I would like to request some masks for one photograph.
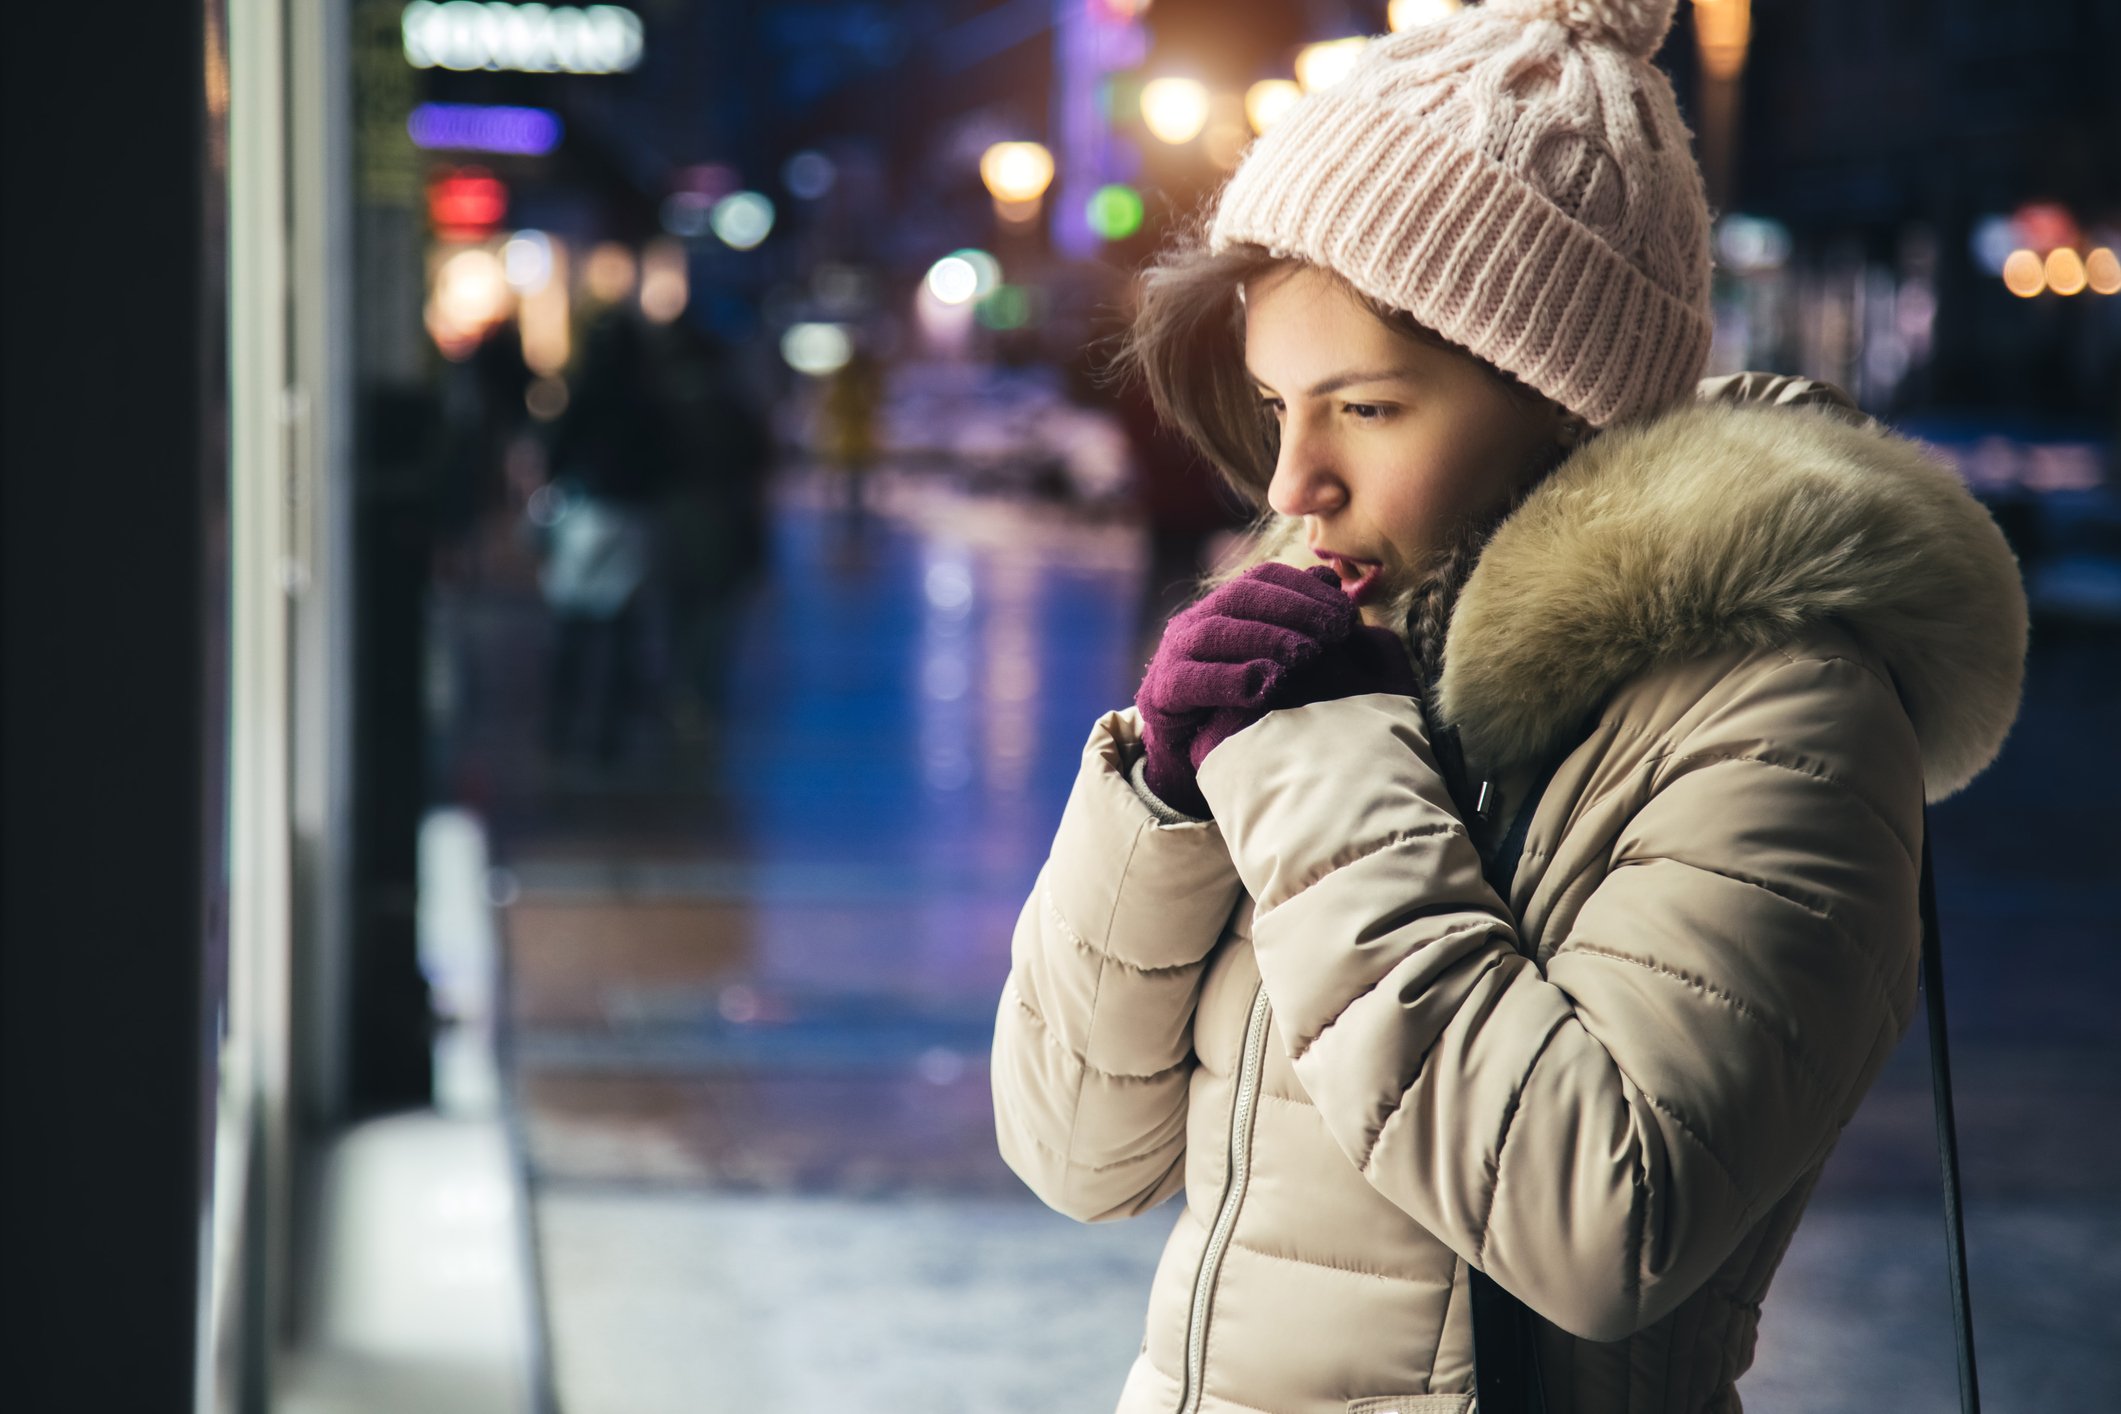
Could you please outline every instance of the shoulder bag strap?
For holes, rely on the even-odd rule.
[[[1476,1406],[1480,1414],[1545,1414],[1547,1405],[1538,1355],[1536,1325],[1531,1309],[1479,1269],[1468,1266],[1469,1301],[1474,1340]],[[1506,902],[1538,803],[1568,751],[1554,753],[1537,779],[1531,784],[1508,829],[1484,864],[1486,878]],[[1453,738],[1444,746],[1451,766],[1463,766]],[[1483,781],[1474,808],[1484,808],[1489,784]]]
[[[1948,1262],[1957,1344],[1960,1403],[1963,1414],[1979,1414],[1979,1398],[1961,1203],[1961,1192],[1947,1042],[1941,939],[1936,917],[1928,812],[1925,808],[1919,898],[1923,930],[1922,967],[1932,1068],[1933,1098],[1943,1191]]]
[[[1948,1049],[1941,939],[1937,918],[1928,813],[1924,812],[1919,905],[1922,928],[1922,970],[1932,1068],[1933,1098],[1942,1181],[1949,1277],[1954,1315],[1961,1414],[1979,1414],[1979,1397]],[[1481,1414],[1544,1414],[1546,1404],[1532,1312],[1480,1270],[1469,1268],[1469,1288],[1475,1350],[1476,1405]],[[1561,758],[1557,756],[1531,790],[1489,863],[1487,875],[1506,899],[1535,809]]]

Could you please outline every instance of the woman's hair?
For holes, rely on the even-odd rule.
[[[1213,570],[1206,583],[1218,583],[1283,552],[1300,530],[1300,520],[1276,516],[1265,502],[1277,455],[1278,427],[1265,413],[1245,364],[1243,286],[1276,268],[1303,263],[1249,243],[1211,252],[1202,226],[1195,223],[1142,272],[1138,307],[1111,360],[1115,375],[1141,379],[1160,418],[1200,451],[1259,518],[1244,552]],[[1414,584],[1388,608],[1405,627],[1404,636],[1424,682],[1433,682],[1441,670],[1443,642],[1457,595],[1492,530],[1551,469],[1551,465],[1524,483],[1494,520],[1451,529]],[[1414,318],[1357,290],[1335,272],[1315,266],[1340,283],[1384,325],[1404,338],[1471,358],[1532,415],[1550,405],[1544,394],[1429,329]]]
[[[1275,269],[1305,263],[1252,244],[1235,244],[1220,252],[1211,251],[1199,224],[1186,230],[1142,272],[1138,307],[1112,362],[1116,374],[1142,380],[1159,416],[1199,450],[1249,506],[1264,509],[1275,460],[1277,428],[1265,415],[1244,361],[1244,285]],[[1385,326],[1405,338],[1470,358],[1530,412],[1547,406],[1546,397],[1517,378],[1440,335],[1410,315],[1357,290],[1335,271],[1313,266],[1340,284]]]

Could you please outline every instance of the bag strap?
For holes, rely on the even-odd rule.
[[[1938,1150],[1941,1168],[1949,1276],[1954,1315],[1961,1414],[1980,1414],[1946,1024],[1941,936],[1937,920],[1928,812],[1925,807],[1918,897],[1922,931],[1922,982],[1926,1003]],[[1526,1305],[1478,1269],[1469,1267],[1469,1293],[1474,1342],[1476,1406],[1481,1414],[1545,1414],[1547,1406],[1532,1314]],[[1531,788],[1483,872],[1506,901],[1535,811],[1566,752],[1554,756]],[[1455,758],[1455,740],[1445,750]]]
[[[1960,1403],[1963,1414],[1979,1414],[1979,1397],[1961,1202],[1961,1191],[1948,1052],[1941,939],[1936,916],[1928,811],[1924,812],[1919,903],[1923,930],[1922,967],[1932,1068],[1933,1099],[1943,1192],[1948,1263],[1957,1345]]]
[[[1527,1306],[1482,1271],[1468,1265],[1468,1287],[1474,1346],[1476,1406],[1481,1414],[1545,1414],[1547,1407],[1533,1314]],[[1491,854],[1483,859],[1484,875],[1506,903],[1535,812],[1560,764],[1573,749],[1573,741],[1569,749],[1551,754],[1539,776],[1529,785],[1509,827]],[[1463,770],[1463,759],[1454,733],[1448,733],[1442,751],[1448,777],[1451,769]],[[1493,783],[1483,781],[1474,793],[1473,810],[1479,816],[1488,806]]]

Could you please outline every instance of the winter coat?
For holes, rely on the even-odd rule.
[[[1140,1215],[1185,1190],[1150,1293],[1145,1338],[1118,1400],[1121,1411],[1464,1412],[1473,1401],[1469,1264],[1529,1306],[1552,1414],[1736,1412],[1765,1294],[1827,1156],[1913,1015],[1924,802],[1955,793],[1994,759],[2017,711],[2026,634],[2022,581],[1999,530],[1954,474],[1909,442],[1815,406],[1788,383],[1748,375],[1717,390],[1755,403],[1688,406],[1604,433],[1572,454],[1496,530],[1461,591],[1432,703],[1376,694],[1273,712],[1213,750],[1199,774],[1213,822],[1164,819],[1129,780],[1140,732],[1131,709],[1097,722],[1048,859],[1021,914],[997,1019],[991,1083],[1004,1159],[1050,1206],[1086,1222]],[[1555,757],[1506,899],[1484,881],[1481,854]],[[1456,805],[1433,739],[1455,730],[1468,777],[1501,797],[1487,819]]]

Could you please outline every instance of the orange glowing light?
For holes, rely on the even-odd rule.
[[[2062,247],[2050,252],[2043,267],[2047,286],[2060,296],[2072,296],[2083,291],[2088,284],[2086,268],[2083,260],[2074,249]]]
[[[2112,248],[2098,246],[2085,257],[2085,269],[2088,286],[2097,294],[2110,296],[2121,292],[2121,260]]]
[[[1694,0],[1695,31],[1704,69],[1710,77],[1723,80],[1735,79],[1744,67],[1750,40],[1750,0]]]
[[[2011,253],[2004,263],[2002,277],[2006,288],[2013,294],[2023,298],[2031,298],[2040,294],[2046,287],[2045,267],[2040,257],[2029,249],[2019,249]]]
[[[1247,91],[1244,102],[1247,117],[1255,133],[1264,133],[1301,98],[1303,90],[1295,81],[1286,79],[1266,79],[1255,83]]]

